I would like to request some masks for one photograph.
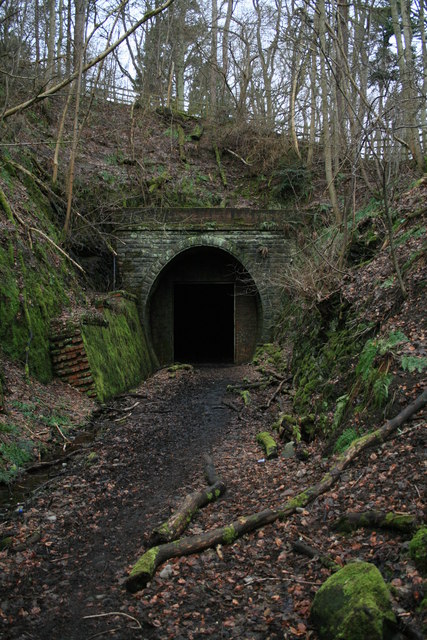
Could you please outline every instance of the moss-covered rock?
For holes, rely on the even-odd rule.
[[[135,303],[131,300],[121,299],[113,307],[104,309],[104,316],[108,326],[90,325],[83,325],[81,330],[87,356],[94,381],[98,399],[102,401],[136,385],[152,373],[152,365],[145,336],[139,318]]]
[[[415,564],[417,568],[423,575],[427,575],[427,526],[423,526],[419,528],[410,542],[409,547],[410,555]]]
[[[389,591],[379,571],[373,564],[362,562],[349,564],[329,578],[316,593],[311,610],[311,619],[317,630],[321,639],[330,640],[383,640],[391,636],[388,631],[388,624],[395,623],[395,617],[392,611]]]

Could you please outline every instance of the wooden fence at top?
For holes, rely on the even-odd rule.
[[[116,87],[109,85],[101,84],[97,84],[89,80],[86,84],[84,94],[88,97],[93,94],[97,100],[119,104],[132,104],[140,98],[147,106],[152,108],[159,107],[163,107],[167,106],[166,96],[161,96],[152,94],[143,96],[132,88],[127,87]],[[205,115],[207,109],[206,104],[200,104],[196,105],[192,102],[191,107],[191,113],[196,116]],[[175,104],[175,100],[173,97],[170,103]],[[188,109],[188,104],[186,104],[184,109]]]

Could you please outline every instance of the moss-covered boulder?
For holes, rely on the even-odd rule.
[[[321,586],[314,599],[311,611],[311,619],[317,630],[321,639],[334,640],[384,640],[393,634],[388,632],[390,627],[395,621],[395,617],[392,611],[389,591],[379,571],[373,564],[362,562],[350,563],[333,575]]]
[[[423,575],[427,575],[427,526],[423,526],[419,528],[410,542],[409,547],[410,555],[415,564],[417,568]]]

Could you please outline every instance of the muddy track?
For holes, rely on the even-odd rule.
[[[228,385],[238,382],[243,374],[240,367],[199,368],[193,372],[177,372],[176,378],[164,371],[137,390],[141,397],[124,397],[111,404],[106,412],[98,418],[99,435],[88,451],[68,464],[50,486],[27,504],[21,517],[24,522],[23,528],[30,539],[25,549],[17,552],[11,573],[2,575],[1,608],[13,623],[7,629],[7,638],[27,638],[81,640],[90,636],[97,620],[83,618],[91,614],[94,605],[102,603],[102,611],[128,611],[129,597],[124,591],[122,583],[127,565],[134,562],[152,528],[166,518],[185,493],[203,486],[203,456],[226,435],[230,409],[222,402]],[[22,522],[5,523],[9,535],[13,535]],[[137,630],[115,632],[114,637],[135,637]],[[157,637],[156,630],[144,628],[143,637]],[[31,536],[35,531],[41,538],[32,543]],[[104,630],[106,620],[100,618]]]

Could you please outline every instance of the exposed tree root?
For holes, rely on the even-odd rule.
[[[417,399],[406,407],[394,418],[388,421],[380,428],[359,438],[344,452],[335,458],[335,463],[330,470],[319,482],[286,502],[283,506],[275,510],[269,509],[247,516],[243,516],[226,526],[209,531],[202,534],[188,537],[152,548],[142,555],[133,568],[125,583],[126,589],[130,592],[134,593],[144,588],[154,575],[159,565],[171,558],[196,553],[220,544],[225,545],[231,544],[237,539],[250,532],[272,523],[278,519],[282,520],[294,513],[297,509],[305,506],[330,489],[337,481],[346,467],[362,452],[373,445],[381,444],[391,436],[397,428],[427,404],[427,388]]]

